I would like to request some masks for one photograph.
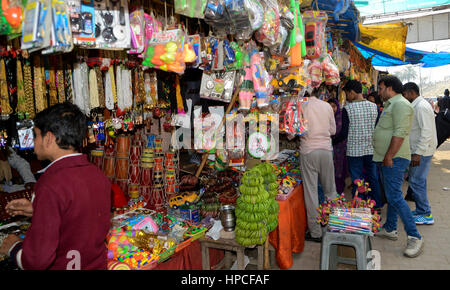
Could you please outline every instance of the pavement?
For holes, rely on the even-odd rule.
[[[421,255],[415,258],[408,258],[403,255],[404,248],[406,247],[406,235],[400,218],[399,217],[398,228],[399,240],[393,241],[377,237],[371,237],[372,245],[372,249],[378,251],[380,255],[380,270],[450,270],[450,159],[450,140],[448,140],[439,147],[433,157],[428,177],[428,196],[433,216],[435,221],[434,225],[417,225],[418,229],[424,240],[424,249]],[[305,241],[305,247],[303,253],[293,253],[293,265],[290,270],[320,270],[320,243]],[[339,249],[343,256],[350,257],[354,256],[354,249],[350,247],[343,247]],[[352,265],[338,264],[338,270],[357,269]],[[382,213],[382,225],[386,216],[387,206],[384,206]],[[407,201],[413,211],[415,207],[414,202]],[[407,183],[405,182],[402,189],[406,195]],[[349,179],[346,184],[351,184]]]

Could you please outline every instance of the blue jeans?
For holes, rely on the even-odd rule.
[[[402,194],[402,185],[404,181],[404,174],[409,165],[410,161],[403,158],[393,158],[393,167],[382,166],[381,162],[376,163],[380,173],[382,184],[384,188],[388,205],[386,222],[383,226],[386,231],[390,232],[397,229],[398,215],[401,218],[404,225],[404,228],[408,236],[412,236],[421,239],[421,237],[418,231],[410,209]]]
[[[417,215],[422,215],[429,216],[431,213],[431,211],[427,196],[427,177],[429,170],[431,162],[432,156],[421,156],[420,162],[419,166],[409,168],[409,175],[408,184],[409,182],[408,192],[411,192],[416,204],[416,209]]]
[[[371,189],[368,196],[376,202],[375,208],[380,208],[384,206],[382,201],[379,181],[377,167],[373,159],[373,155],[367,155],[359,157],[353,157],[347,156],[348,165],[349,171],[352,181],[352,197],[355,194],[357,187],[353,182],[354,180],[359,179],[364,179],[368,182]]]

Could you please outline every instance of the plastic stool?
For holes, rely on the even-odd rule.
[[[325,231],[322,238],[320,270],[337,269],[337,263],[356,265],[358,270],[367,270],[367,253],[372,249],[369,235],[349,233]],[[339,257],[337,253],[337,245],[344,245],[354,247],[356,254],[356,259]]]

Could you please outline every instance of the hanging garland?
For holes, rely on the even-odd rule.
[[[43,79],[41,63],[40,56],[35,54],[34,59],[34,84],[35,96],[36,108],[36,112],[40,112],[46,108],[46,103],[44,98],[43,85],[44,80]]]
[[[29,113],[29,118],[33,119],[35,115],[35,105],[34,101],[33,84],[31,68],[29,59],[24,59],[23,70],[24,92],[25,90],[25,109],[24,111]]]
[[[5,60],[2,58],[0,62],[0,101],[1,113],[4,114],[10,114],[12,113],[12,109],[9,103],[8,84],[7,86],[6,69]]]
[[[27,112],[26,99],[24,85],[24,81],[22,69],[22,64],[19,58],[18,57],[16,65],[17,85],[17,111],[22,114],[26,113]]]

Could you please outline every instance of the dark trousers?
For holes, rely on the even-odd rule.
[[[450,121],[447,120],[444,116],[443,112],[439,112],[435,118],[436,129],[437,135],[437,140],[438,142],[437,147],[438,147],[447,140],[450,136]]]

